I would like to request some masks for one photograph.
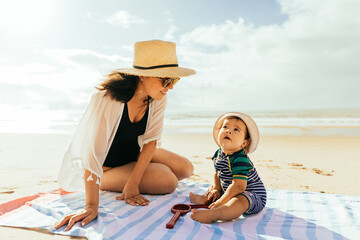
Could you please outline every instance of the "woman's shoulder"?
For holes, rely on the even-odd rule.
[[[100,103],[105,103],[110,102],[115,103],[122,104],[122,102],[115,100],[117,99],[112,98],[110,94],[105,91],[101,90],[96,90],[93,94],[91,99],[93,102]]]
[[[98,99],[105,98],[112,98],[109,96],[110,95],[106,93],[106,91],[101,90],[97,90],[93,93],[92,98]]]
[[[121,110],[123,106],[123,103],[114,99],[108,94],[107,95],[105,91],[98,91],[94,92],[89,103],[88,108],[91,112],[97,112],[98,114],[102,114],[113,115]]]

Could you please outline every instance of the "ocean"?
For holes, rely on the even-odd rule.
[[[344,109],[336,110],[332,109],[330,110],[305,110],[259,111],[247,112],[258,124],[261,135],[281,135],[304,136],[337,136],[360,137],[360,109]],[[62,110],[60,111],[24,109],[18,110],[12,108],[12,111],[0,117],[0,132],[15,133],[44,133],[67,134],[73,134],[80,119],[83,111],[77,110]],[[196,112],[173,112],[166,112],[164,122],[164,133],[169,134],[204,133],[211,133],[213,125],[216,120],[223,112],[212,111]]]
[[[281,135],[304,136],[341,136],[360,137],[360,109],[332,110],[307,110],[269,111],[247,112],[255,121],[257,123],[261,135]],[[217,119],[223,112],[186,113],[178,113],[174,112],[166,115],[164,126],[168,127],[164,131],[169,133],[174,132],[182,132],[186,133],[191,132],[211,132],[213,125]]]

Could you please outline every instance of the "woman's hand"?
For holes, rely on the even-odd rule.
[[[155,151],[157,141],[155,140],[143,145],[143,149],[140,153],[138,159],[134,168],[120,196],[115,198],[118,200],[125,200],[125,202],[133,206],[145,206],[149,204],[149,200],[140,195],[139,189],[139,185],[142,178],[150,162]]]
[[[122,194],[119,196],[115,198],[118,200],[125,200],[125,202],[133,206],[137,206],[142,205],[140,206],[145,206],[149,204],[149,200],[146,198],[140,195],[138,188],[138,186],[132,186],[131,184],[127,183],[124,188]]]
[[[81,221],[81,226],[85,226],[97,217],[98,213],[98,206],[92,205],[87,205],[89,206],[85,206],[85,208],[78,211],[76,213],[70,214],[64,217],[64,218],[54,224],[55,229],[58,229],[66,224],[67,224],[67,226],[64,231],[66,231],[70,230],[75,223],[79,221]]]

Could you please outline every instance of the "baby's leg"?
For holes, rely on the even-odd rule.
[[[191,203],[200,204],[209,204],[211,201],[207,199],[207,196],[205,195],[201,195],[190,192],[189,197],[190,197],[190,201]]]
[[[191,216],[192,219],[201,223],[210,223],[215,222],[219,220],[228,221],[235,219],[241,216],[249,207],[249,203],[246,197],[242,195],[241,195],[234,197],[228,202],[224,205],[217,208],[215,208],[207,210],[201,210],[195,209],[193,210],[193,214]]]

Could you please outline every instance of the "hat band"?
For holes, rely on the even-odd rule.
[[[148,69],[164,68],[167,67],[178,67],[178,64],[170,64],[166,65],[160,65],[148,67],[144,67],[133,65],[134,68],[147,70]]]

